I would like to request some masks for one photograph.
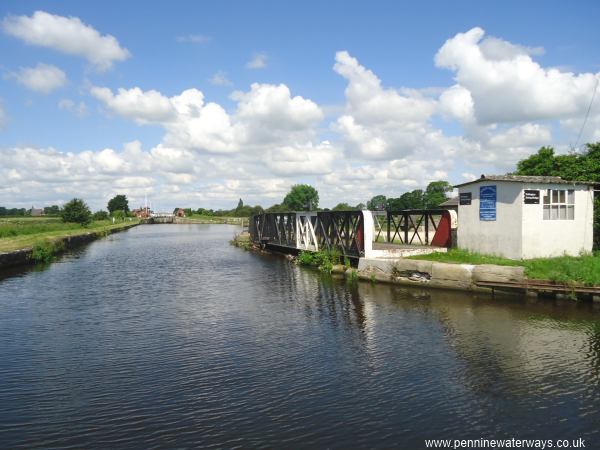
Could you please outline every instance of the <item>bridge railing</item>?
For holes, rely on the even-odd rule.
[[[378,243],[449,247],[453,244],[451,228],[455,228],[456,219],[451,216],[451,212],[440,209],[430,210],[411,210],[375,212],[367,211],[334,211],[267,213],[252,216],[249,223],[249,230],[252,240],[263,245],[277,246],[292,249],[317,251],[323,249],[337,249],[344,257],[355,258],[377,256],[374,245]]]
[[[321,212],[303,212],[265,213],[251,217],[249,225],[249,232],[253,241],[265,245],[272,245],[303,250],[338,249],[344,257],[357,258],[365,255],[365,222],[372,221],[369,211],[323,211]],[[369,246],[371,239],[367,239]]]
[[[249,229],[252,240],[265,244],[272,244],[280,246],[296,248],[296,213],[292,212],[285,212],[283,213],[268,213],[252,216]]]
[[[452,243],[451,234],[451,229],[453,221],[451,214],[448,210],[442,209],[427,209],[425,210],[400,210],[398,211],[388,210],[386,216],[386,235],[384,241],[390,243],[416,245],[432,245],[444,247],[450,247]],[[376,240],[381,238],[381,230]]]
[[[365,229],[364,212],[371,214],[367,211],[328,211],[317,213],[318,219],[318,237],[320,247],[330,249],[339,249],[345,257],[360,257],[365,255],[365,244],[364,233]]]

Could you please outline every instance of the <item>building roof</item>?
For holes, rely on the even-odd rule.
[[[531,176],[509,175],[484,175],[482,174],[480,178],[475,180],[459,184],[454,186],[455,188],[481,182],[492,181],[517,182],[524,183],[543,183],[547,184],[590,185],[599,185],[600,183],[589,181],[572,181],[564,180],[560,177],[556,176]]]
[[[458,206],[459,204],[459,198],[457,197],[453,197],[438,205],[440,207],[449,207]]]

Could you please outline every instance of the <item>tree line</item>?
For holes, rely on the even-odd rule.
[[[200,208],[196,209],[188,208],[182,208],[188,216],[194,214],[213,216],[247,217],[264,212],[280,212],[309,210],[316,211],[335,211],[362,210],[366,209],[375,210],[391,209],[395,210],[410,209],[424,209],[436,207],[448,199],[447,193],[454,190],[448,181],[435,181],[430,183],[425,190],[418,189],[402,194],[399,198],[387,197],[382,194],[375,196],[365,203],[360,203],[353,205],[346,202],[341,202],[331,208],[319,208],[319,193],[314,187],[307,184],[294,184],[281,202],[264,209],[261,205],[251,206],[245,205],[240,198],[238,202],[237,207],[229,210],[217,210]],[[175,208],[175,213],[180,208]]]

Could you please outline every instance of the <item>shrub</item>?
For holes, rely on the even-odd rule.
[[[54,242],[47,240],[44,241],[39,241],[34,243],[32,250],[32,257],[36,262],[41,263],[47,263],[53,260],[54,256],[65,248],[63,242]]]
[[[109,218],[108,212],[101,210],[96,212],[93,215],[93,220],[101,221],[104,220],[108,220]]]
[[[297,258],[298,264],[317,268],[321,271],[327,273],[331,273],[334,265],[340,264],[342,259],[339,250],[335,249],[327,250],[317,252],[303,251],[300,252]]]
[[[88,225],[91,221],[92,217],[90,209],[84,201],[80,199],[74,198],[65,204],[61,212],[61,217],[64,222],[70,222],[77,223],[83,226]]]

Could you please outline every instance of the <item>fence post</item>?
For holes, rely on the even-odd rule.
[[[364,249],[364,256],[368,258],[373,256],[373,249],[374,229],[374,218],[370,210],[362,210],[361,213],[362,214],[363,238],[362,240]],[[359,256],[360,254],[360,248],[359,250]]]
[[[387,242],[388,244],[391,243],[391,233],[390,227],[391,219],[391,211],[387,211],[386,213],[387,221]]]

